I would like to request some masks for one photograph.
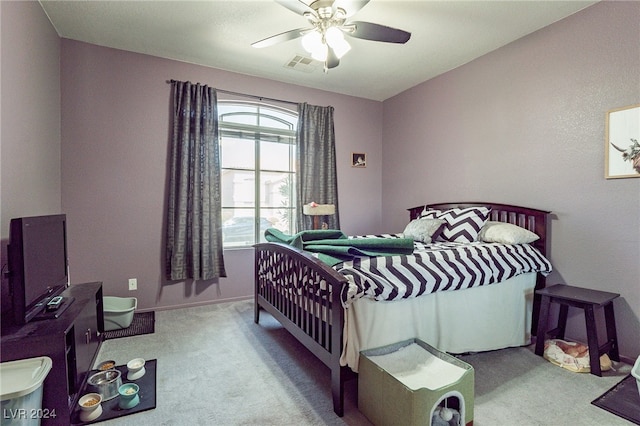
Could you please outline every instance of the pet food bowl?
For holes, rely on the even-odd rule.
[[[146,372],[145,367],[145,360],[142,358],[136,358],[131,360],[127,363],[127,367],[128,371],[127,378],[129,380],[136,380],[144,376],[145,372]]]
[[[98,393],[90,393],[83,396],[79,399],[78,404],[81,410],[80,414],[80,418],[83,422],[87,422],[92,421],[98,418],[102,413],[102,396]]]
[[[127,383],[120,386],[118,390],[120,397],[118,406],[122,409],[129,409],[134,407],[138,405],[140,401],[138,393],[139,391],[139,386],[134,383]]]
[[[89,389],[101,395],[102,397],[102,401],[108,401],[118,396],[118,389],[122,384],[121,371],[113,369],[111,370],[101,371],[90,376],[87,382]]]
[[[97,370],[102,371],[113,369],[116,367],[116,362],[113,360],[108,360],[103,362],[98,365]]]

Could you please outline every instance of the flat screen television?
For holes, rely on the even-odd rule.
[[[50,299],[60,294],[68,285],[68,269],[66,227],[66,214],[26,217],[11,219],[8,250],[9,280],[9,287],[11,294],[13,317],[16,324],[25,324],[44,311],[47,303]]]

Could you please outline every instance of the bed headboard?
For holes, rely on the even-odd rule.
[[[542,210],[518,206],[497,203],[481,202],[451,202],[447,203],[436,203],[419,206],[408,209],[410,213],[410,220],[418,218],[423,210],[427,208],[439,210],[445,210],[455,208],[463,208],[475,206],[481,206],[491,208],[489,220],[511,223],[529,230],[537,234],[540,238],[531,245],[535,246],[543,255],[547,256],[547,245],[548,239],[547,230],[547,215],[551,212]]]

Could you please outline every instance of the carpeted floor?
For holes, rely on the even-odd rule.
[[[156,311],[155,333],[106,341],[100,350],[96,363],[110,359],[122,364],[135,357],[156,358],[163,367],[157,371],[157,404],[154,410],[104,422],[110,425],[327,425],[369,425],[368,419],[357,409],[357,379],[348,383],[344,417],[340,418],[333,413],[330,390],[329,370],[302,346],[268,314],[262,312],[259,326],[253,323],[253,301],[248,300],[166,311]],[[602,378],[587,374],[573,373],[555,366],[534,354],[532,346],[468,355],[460,357],[475,368],[475,426],[516,425],[627,425],[632,424],[590,403],[630,373],[630,365],[616,364],[618,371],[607,372]]]

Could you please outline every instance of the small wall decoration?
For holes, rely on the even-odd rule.
[[[606,121],[605,150],[605,178],[609,179],[616,178],[621,178],[640,177],[640,104],[614,109],[607,112]]]
[[[351,155],[351,161],[352,167],[357,167],[362,168],[366,167],[366,154],[364,153],[356,153],[352,152]]]

